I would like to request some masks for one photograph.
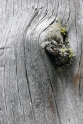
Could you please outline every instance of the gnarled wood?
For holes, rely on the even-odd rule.
[[[83,29],[83,1],[81,0],[40,0],[10,0],[0,0],[0,59],[0,124],[83,124],[83,45],[82,41]],[[68,33],[68,39],[73,50],[76,56],[75,62],[71,67],[59,68],[54,68],[49,58],[43,49],[42,51],[41,45],[44,41],[46,37],[46,31],[47,27],[54,22],[57,16],[61,17],[62,24],[67,26],[69,30]]]

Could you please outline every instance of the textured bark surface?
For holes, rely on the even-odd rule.
[[[83,124],[83,1],[81,0],[0,0],[0,124]],[[42,49],[40,45],[44,41],[46,34],[46,28],[55,20],[57,16],[60,16],[63,25],[66,24],[69,30],[68,40],[75,53],[76,57],[74,64],[70,67],[60,68],[54,68],[49,58],[46,53]]]

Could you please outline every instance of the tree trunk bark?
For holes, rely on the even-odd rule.
[[[0,59],[0,124],[83,124],[83,39],[82,41],[83,35],[83,0],[22,0],[0,0]],[[75,60],[71,67],[61,67],[55,68],[52,64],[48,56],[44,50],[42,50],[41,45],[44,41],[46,36],[46,31],[47,27],[55,21],[56,17],[60,17],[62,24],[67,26],[69,30],[68,33],[68,40],[75,54]]]

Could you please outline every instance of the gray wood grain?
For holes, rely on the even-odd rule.
[[[40,0],[17,0],[0,0],[0,124],[83,124],[83,1],[81,0]],[[70,45],[74,51],[76,57],[74,62],[72,66],[59,68],[54,68],[49,58],[46,53],[41,47],[41,45],[44,41],[46,37],[46,30],[49,25],[55,20],[58,15],[61,19],[62,24],[67,26],[69,31],[68,32],[68,38]]]

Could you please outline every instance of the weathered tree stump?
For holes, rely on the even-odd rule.
[[[17,1],[15,0],[1,0],[0,3],[0,62],[0,124],[83,124],[83,43],[82,39],[83,31],[83,1],[81,0],[22,0]],[[48,56],[44,50],[42,50],[41,45],[44,41],[46,36],[46,31],[47,27],[54,22],[57,16],[60,16],[63,25],[66,25],[68,28],[68,38],[70,45],[74,51],[75,55],[75,59],[74,63],[70,66],[66,67],[61,67],[55,68],[52,64]]]

